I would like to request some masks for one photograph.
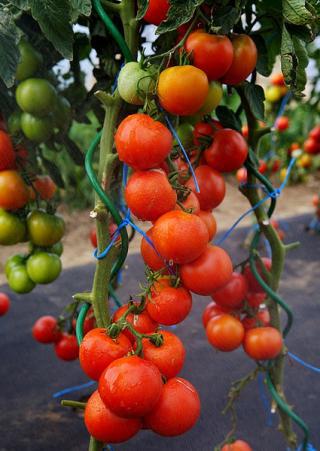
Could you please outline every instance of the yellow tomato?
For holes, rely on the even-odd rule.
[[[265,97],[268,102],[273,103],[278,102],[281,98],[282,96],[281,87],[277,86],[271,86],[267,88],[265,92]]]

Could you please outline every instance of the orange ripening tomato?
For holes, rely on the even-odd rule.
[[[205,101],[209,90],[209,85],[207,76],[202,70],[190,65],[186,65],[184,66],[176,66],[170,67],[161,72],[159,77],[157,91],[160,103],[165,110],[172,114],[182,116],[188,116],[196,113],[201,107]]]
[[[226,188],[224,179],[222,175],[217,171],[213,169],[207,165],[199,165],[195,170],[195,175],[200,189],[200,193],[196,192],[195,184],[193,178],[190,178],[186,184],[186,186],[192,190],[196,195],[200,203],[200,208],[203,210],[211,210],[219,205],[223,200],[225,196]]]
[[[156,248],[162,257],[168,261],[179,264],[190,262],[197,258],[206,248],[209,238],[209,234],[206,225],[198,216],[181,211],[175,210],[162,215],[156,222],[153,228],[152,234],[154,243]]]
[[[214,292],[211,296],[214,301],[219,305],[223,307],[232,308],[240,308],[243,304],[248,288],[247,280],[241,273],[233,272],[231,278],[228,283],[221,288]]]
[[[212,168],[220,172],[231,172],[240,168],[246,160],[248,153],[248,147],[247,143],[241,134],[234,130],[225,128],[214,133],[212,144],[204,151],[205,162]]]
[[[46,175],[42,175],[44,176],[37,176],[35,181],[33,182],[33,186],[34,188],[37,192],[42,200],[51,200],[54,195],[57,189],[57,187],[50,176]]]
[[[167,212],[175,209],[177,198],[176,192],[175,191],[170,184],[164,172],[157,170],[150,170],[148,171],[136,171],[129,179],[125,191],[125,200],[132,213],[139,219],[145,221],[154,221]]]
[[[211,211],[207,210],[200,210],[197,214],[204,222],[207,227],[209,234],[209,242],[213,239],[216,234],[217,230],[217,224],[215,219]]]
[[[224,314],[232,314],[232,309],[223,307],[219,305],[212,301],[207,305],[202,314],[202,321],[204,328],[206,327],[209,321],[212,317],[218,316]]]
[[[241,183],[246,183],[247,181],[247,169],[243,167],[243,168],[238,169],[236,173],[236,177],[238,182]]]
[[[268,326],[269,327],[259,327],[247,330],[245,336],[244,340],[243,345],[245,351],[252,359],[257,360],[268,360],[276,358],[280,353],[282,349],[283,343],[282,335],[280,333],[276,328]]]
[[[173,144],[173,138],[169,130],[160,122],[156,121],[146,114],[137,113],[127,116],[120,124],[115,135],[115,143],[119,159],[135,169],[140,170],[144,170],[157,167],[161,164],[171,151]]]
[[[148,6],[145,14],[143,18],[145,21],[151,24],[158,25],[166,18],[169,9],[170,3],[169,5],[169,0],[149,0]]]
[[[206,74],[209,80],[219,80],[228,70],[231,66],[233,59],[233,47],[229,37],[222,35],[215,35],[207,33],[203,30],[196,30],[189,35],[185,43],[185,48],[187,52],[191,54],[192,61],[194,66],[204,71]]]
[[[16,158],[14,149],[10,137],[5,131],[1,130],[0,131],[0,171],[11,169],[14,167]]]
[[[315,194],[314,194],[312,198],[312,203],[314,207],[319,207],[320,201],[319,195]]]
[[[277,86],[285,86],[285,84],[284,75],[281,73],[276,73],[272,75],[270,80],[272,85]]]
[[[246,138],[247,138],[249,134],[249,130],[248,125],[246,125],[242,126],[242,129],[241,129],[243,137]]]
[[[246,79],[252,72],[255,68],[257,61],[257,49],[255,43],[248,35],[240,34],[231,37],[234,52],[232,64],[226,74],[222,77],[221,81],[229,85],[236,85],[246,80]]]
[[[89,434],[93,436],[98,441],[110,443],[120,443],[128,440],[138,433],[142,426],[142,421],[138,418],[124,418],[117,415],[110,410],[101,399],[101,398],[97,389],[89,398],[85,408],[84,421]]]
[[[181,265],[180,270],[180,275],[183,285],[192,292],[198,294],[206,296],[211,294],[229,282],[231,278],[233,270],[231,259],[224,249],[217,246],[208,245],[204,252],[195,260],[190,263]]]
[[[144,419],[146,426],[159,435],[169,437],[181,435],[191,429],[199,418],[200,412],[200,401],[198,393],[191,383],[182,378],[171,378],[164,384],[160,399],[154,408]]]
[[[29,191],[27,187],[22,178],[17,171],[13,170],[6,170],[0,172],[0,208],[3,208],[7,210],[12,210],[21,208],[26,205],[29,199]]]
[[[157,271],[165,267],[165,262],[163,258],[162,259],[160,255],[158,255],[156,251],[150,243],[143,237],[141,241],[140,249],[141,255],[143,259],[145,264],[151,269],[154,271]],[[146,233],[149,238],[153,243],[153,227],[151,227]]]
[[[246,442],[242,440],[236,440],[236,441],[230,444],[227,444],[222,447],[221,451],[253,451],[249,444]]]
[[[239,347],[242,343],[245,335],[245,331],[243,326],[240,320],[231,315],[227,314],[223,314],[221,315],[215,316],[210,319],[206,327],[206,334],[209,342],[212,346],[221,351],[225,352],[229,352],[234,350]]]

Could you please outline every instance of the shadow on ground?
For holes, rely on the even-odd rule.
[[[56,283],[46,287],[39,287],[30,294],[23,296],[12,296],[12,307],[8,315],[0,320],[1,391],[0,404],[0,451],[83,451],[87,449],[87,434],[80,415],[60,406],[52,397],[53,393],[71,385],[84,383],[88,380],[79,368],[78,362],[64,363],[56,359],[52,348],[36,344],[31,337],[30,330],[35,319],[44,314],[58,314],[63,306],[70,301],[72,293],[90,288],[94,265],[87,265],[65,271]],[[201,418],[193,430],[181,437],[170,439],[161,438],[146,430],[129,442],[114,449],[123,451],[161,451],[170,450],[211,451],[229,429],[229,418],[224,418],[220,413],[224,406],[229,385],[231,381],[241,377],[253,368],[253,364],[240,350],[230,354],[217,353],[207,344],[201,324],[201,313],[209,298],[194,297],[193,312],[184,323],[176,328],[176,332],[184,341],[187,351],[186,363],[181,375],[191,381],[199,391],[202,403]],[[280,291],[294,310],[295,322],[287,341],[290,350],[314,365],[319,365],[318,321],[320,310],[319,296],[320,288],[320,237],[306,234],[303,227],[311,217],[299,217],[288,222],[287,241],[299,239],[303,245],[290,253]],[[239,438],[247,439],[255,451],[285,451],[286,447],[281,434],[276,430],[277,420],[273,417],[271,427],[266,424],[270,418],[256,380],[243,393],[237,407],[239,419]],[[313,445],[320,449],[319,424],[320,414],[318,400],[320,389],[320,376],[294,362],[288,362],[286,373],[286,388],[289,400],[309,426]],[[138,281],[143,279],[143,266],[139,256],[132,255],[128,259],[127,268],[123,276],[123,287],[118,291],[124,301],[130,294],[138,293]],[[240,244],[248,230],[239,228],[228,240],[225,247],[230,251],[235,263],[239,262],[245,253]],[[73,399],[78,399],[89,392],[86,390],[73,394]]]

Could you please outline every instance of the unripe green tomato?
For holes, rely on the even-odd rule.
[[[11,272],[11,271],[14,267],[24,265],[25,258],[24,255],[20,254],[17,254],[10,257],[6,260],[5,266],[4,268],[6,277],[8,278]]]
[[[28,215],[27,220],[27,224],[30,240],[35,246],[48,247],[53,245],[60,241],[64,233],[65,226],[64,222],[62,218],[58,216],[49,214],[41,210],[34,210]]]
[[[24,222],[17,216],[4,210],[5,209],[0,209],[0,245],[12,245],[22,241],[25,235],[26,231],[26,227]]]
[[[60,129],[64,130],[68,130],[70,126],[72,118],[71,106],[69,101],[64,97],[62,96],[58,96],[57,98],[56,107],[53,114],[54,118],[55,125]]]
[[[178,136],[184,148],[187,149],[193,146],[193,132],[194,128],[191,124],[186,122],[179,125],[176,130]],[[175,140],[174,139],[174,144],[176,147],[179,143]]]
[[[17,67],[16,74],[16,80],[21,81],[30,77],[35,74],[35,73],[39,68],[42,63],[42,57],[40,53],[34,49],[32,45],[28,42],[24,40],[21,40],[18,46],[20,53],[20,60]]]
[[[46,116],[50,113],[53,112],[56,106],[57,94],[53,85],[46,80],[41,78],[30,78],[21,82],[16,89],[16,100],[19,106],[23,111],[39,117]]]
[[[34,283],[41,284],[47,284],[53,282],[60,274],[62,267],[60,258],[55,254],[43,252],[39,252],[32,255],[28,258],[26,266],[28,274],[31,279]]]
[[[35,283],[31,280],[29,276],[25,265],[15,265],[11,270],[9,274],[8,281],[9,287],[14,291],[21,294],[28,293],[35,287]]]
[[[218,82],[216,81],[212,81],[209,85],[209,89],[208,94],[204,103],[198,113],[203,114],[211,114],[215,108],[219,105],[222,99],[223,93],[222,85]]]
[[[63,251],[63,245],[61,241],[59,241],[49,248],[48,247],[48,252],[51,253],[55,254],[60,257],[62,255]]]
[[[127,103],[135,105],[143,105],[146,97],[152,92],[155,86],[155,83],[151,75],[148,71],[141,69],[139,62],[128,62],[120,71],[117,84],[119,93],[122,99],[126,101]]]
[[[22,113],[21,120],[21,127],[24,134],[28,139],[35,142],[40,143],[47,141],[51,136],[53,132],[54,128],[53,118],[52,115],[47,115],[49,116],[39,118],[32,115],[28,113]]]
[[[20,111],[16,111],[9,116],[8,121],[8,130],[10,134],[10,135],[14,135],[18,133],[21,129],[21,113]]]
[[[281,99],[282,95],[282,91],[280,86],[271,86],[267,88],[265,92],[265,98],[268,102],[273,103],[277,102]]]

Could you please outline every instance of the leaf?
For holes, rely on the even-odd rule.
[[[66,0],[29,0],[33,18],[37,21],[41,29],[45,36],[61,54],[61,55],[70,60],[72,59],[73,37],[72,27],[69,22],[71,13],[70,8],[70,3]]]
[[[170,7],[168,12],[167,19],[160,24],[156,30],[156,34],[161,34],[170,31],[175,30],[181,25],[191,20],[197,7],[201,5],[205,0],[170,0]]]
[[[13,86],[15,79],[15,75],[18,62],[20,57],[20,53],[17,46],[21,36],[21,32],[14,22],[12,16],[8,13],[0,10],[0,76],[8,88]]]
[[[56,165],[56,164],[46,158],[42,155],[41,158],[43,165],[53,180],[59,188],[65,188],[64,182],[60,172],[60,170]]]
[[[225,128],[231,128],[236,130],[240,132],[241,130],[241,123],[240,121],[232,110],[225,106],[218,106],[216,109],[216,114],[218,118],[218,119]]]
[[[144,16],[148,7],[149,1],[150,0],[139,0],[138,3],[138,9],[136,18],[137,20],[141,20]]]
[[[70,139],[70,138],[66,136],[63,140],[66,149],[68,153],[76,165],[80,166],[84,166],[84,155],[75,142]]]
[[[75,22],[81,14],[82,15],[89,17],[91,13],[92,9],[92,7],[91,0],[71,0],[71,6],[72,10],[71,15],[71,22]]]
[[[305,25],[313,21],[313,17],[310,11],[309,12],[305,5],[305,0],[282,0],[282,6],[283,14],[285,21],[295,25]]]
[[[262,87],[258,85],[246,82],[244,85],[244,94],[249,105],[251,111],[255,118],[259,120],[264,120],[264,102],[265,98],[264,91]]]
[[[216,33],[226,34],[230,32],[234,25],[239,19],[241,15],[241,8],[231,7],[227,5],[226,7],[220,8],[214,16],[212,24],[212,31]]]
[[[11,1],[9,2],[17,8],[21,10],[25,10],[29,9],[29,0],[9,0]]]

